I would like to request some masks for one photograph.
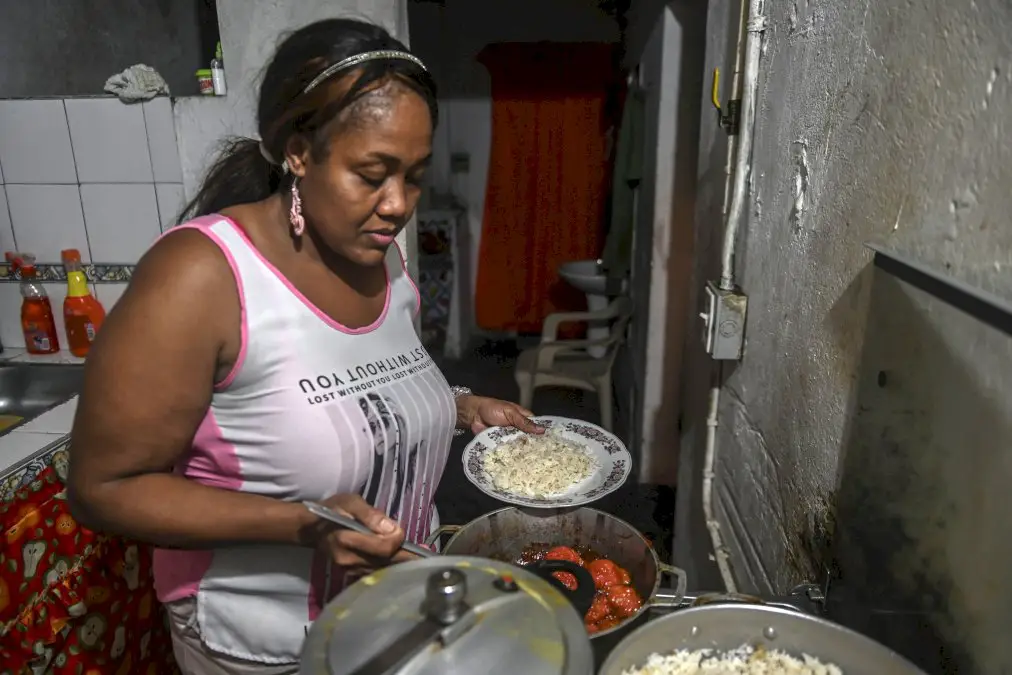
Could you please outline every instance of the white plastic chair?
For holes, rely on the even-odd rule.
[[[536,388],[546,386],[559,386],[597,392],[601,411],[601,426],[609,431],[613,430],[613,405],[612,372],[617,352],[623,342],[632,311],[631,301],[625,297],[618,297],[604,310],[593,312],[568,312],[551,314],[544,320],[541,342],[538,346],[520,352],[515,369],[515,378],[520,391],[519,404],[530,410]],[[558,331],[561,324],[568,322],[595,322],[612,320],[608,338],[595,340],[558,340]],[[596,346],[606,347],[605,355],[596,359],[587,352],[587,348]]]

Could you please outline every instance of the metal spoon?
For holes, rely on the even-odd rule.
[[[327,507],[311,501],[304,501],[304,506],[312,513],[318,517],[333,523],[345,529],[368,535],[376,534],[366,526],[354,519],[340,514]],[[436,552],[413,543],[406,541],[400,546],[404,550],[423,558],[438,556]]]

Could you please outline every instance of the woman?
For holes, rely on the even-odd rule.
[[[430,155],[436,112],[435,85],[421,62],[382,29],[353,20],[328,20],[305,27],[284,40],[264,74],[258,109],[260,141],[236,140],[220,158],[184,215],[194,217],[168,233],[146,254],[90,356],[76,420],[69,486],[73,513],[87,526],[155,543],[155,588],[169,610],[177,659],[186,673],[294,673],[305,632],[323,604],[360,571],[405,559],[398,546],[406,539],[422,542],[431,529],[433,495],[448,456],[452,430],[505,424],[536,432],[528,411],[509,403],[452,391],[417,339],[411,320],[420,300],[393,240],[412,216]],[[332,528],[305,511],[302,500],[317,500],[355,517],[376,533],[369,536]]]

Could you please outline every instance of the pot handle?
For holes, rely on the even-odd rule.
[[[691,607],[696,607],[717,604],[748,604],[763,605],[767,604],[762,598],[751,595],[739,593],[712,593],[697,597],[692,603]]]
[[[661,576],[669,576],[676,579],[675,587],[673,590],[668,588],[659,588],[647,603],[652,607],[678,607],[682,605],[687,591],[687,573],[680,568],[662,563],[658,563],[658,571]]]
[[[433,547],[440,543],[443,536],[455,534],[462,529],[462,526],[450,525],[445,525],[440,527],[432,533],[429,536],[425,541],[425,546],[429,547]],[[441,551],[441,546],[436,549]]]

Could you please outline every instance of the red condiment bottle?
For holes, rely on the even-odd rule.
[[[21,310],[21,323],[25,341],[26,350],[31,354],[50,354],[58,352],[60,348],[54,315],[49,298],[42,284],[38,282],[34,256],[26,253],[14,261],[21,273],[20,291],[23,298]]]

